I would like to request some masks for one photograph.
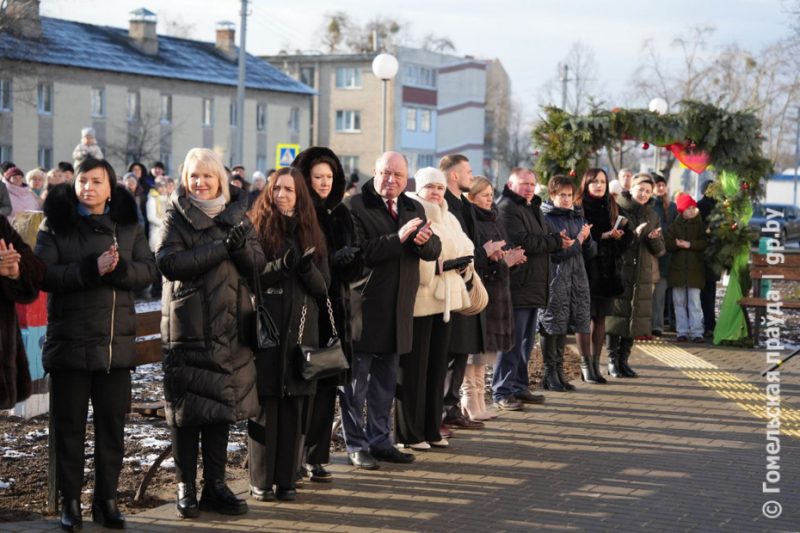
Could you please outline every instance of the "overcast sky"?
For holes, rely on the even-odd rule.
[[[640,64],[642,43],[647,39],[655,39],[666,53],[678,54],[668,44],[690,25],[709,24],[718,28],[709,45],[717,47],[734,41],[744,48],[756,50],[777,39],[791,34],[787,21],[788,17],[779,0],[674,0],[659,3],[629,0],[495,0],[491,2],[455,0],[396,0],[390,3],[371,0],[340,0],[335,3],[319,0],[284,1],[251,0],[247,45],[248,53],[273,54],[290,44],[292,49],[319,49],[319,29],[325,13],[334,7],[351,15],[356,21],[365,22],[377,15],[389,15],[411,23],[411,33],[419,37],[432,32],[450,38],[457,48],[457,54],[500,59],[512,79],[512,91],[523,100],[529,113],[536,111],[536,96],[543,83],[552,76],[573,42],[580,41],[592,47],[596,54],[599,82],[610,104],[620,104],[626,80]],[[163,16],[194,24],[193,39],[214,41],[216,22],[224,20],[239,22],[239,0],[42,0],[42,15],[126,28],[129,11],[145,7]]]

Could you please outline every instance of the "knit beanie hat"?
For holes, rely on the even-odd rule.
[[[415,183],[418,192],[428,184],[437,183],[446,187],[447,185],[446,179],[443,173],[439,169],[432,167],[424,167],[426,168],[419,169],[415,175]]]
[[[696,207],[697,205],[696,201],[688,194],[683,194],[678,197],[676,204],[677,204],[677,209],[678,213],[682,213],[688,208],[693,206]]]
[[[88,134],[94,137],[96,136],[95,131],[95,129],[90,127],[86,127],[81,129],[81,136],[85,138]]]
[[[6,172],[4,176],[7,181],[12,177],[16,175],[19,175],[24,177],[24,172],[23,174],[22,170],[17,167],[10,167]]]

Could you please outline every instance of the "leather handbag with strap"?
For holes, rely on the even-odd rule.
[[[298,367],[301,379],[312,381],[336,375],[349,369],[349,365],[342,348],[334,320],[331,301],[326,292],[327,311],[331,324],[332,336],[324,347],[316,347],[306,346],[302,344],[307,311],[306,299],[304,298],[297,344],[295,351],[301,363]]]
[[[264,304],[261,283],[254,261],[253,273],[254,283],[254,289],[251,293],[250,297],[254,312],[250,317],[244,317],[246,323],[245,327],[250,330],[247,340],[254,350],[264,350],[276,347],[280,345],[280,334],[278,328],[269,314]]]
[[[467,307],[458,311],[460,314],[470,316],[476,315],[483,311],[487,306],[489,302],[489,298],[488,293],[485,288],[479,275],[475,270],[471,263],[469,267],[472,273],[471,284],[471,288],[469,289],[470,305]]]

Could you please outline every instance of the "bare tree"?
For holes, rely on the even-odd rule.
[[[344,12],[338,11],[339,12],[327,13],[324,16],[322,26],[319,33],[320,37],[320,44],[326,49],[328,53],[335,53],[339,51],[342,44],[343,44],[352,24],[348,15]]]
[[[0,56],[0,78],[12,81],[12,89],[15,101],[27,105],[33,106],[37,105],[37,92],[40,67],[36,62],[38,47],[41,42],[41,22],[38,16],[34,16],[38,9],[38,5],[32,0],[0,0],[0,40],[7,39],[6,48],[9,53]]]
[[[106,153],[106,158],[110,160],[115,159],[126,163],[129,155],[139,161],[159,160],[161,153],[161,149],[168,137],[162,134],[160,119],[160,110],[152,107],[141,113],[138,121],[125,123],[121,125],[115,125],[112,139],[125,139],[120,142],[112,142],[107,144]],[[182,125],[173,123],[172,129],[178,129]]]
[[[583,114],[588,108],[591,99],[599,97],[602,89],[598,82],[597,75],[596,57],[592,47],[580,42],[573,42],[567,54],[559,64],[556,74],[546,81],[539,90],[538,100],[540,105],[555,105],[561,107],[563,99],[563,83],[564,66],[567,66],[567,80],[566,111],[576,115]]]
[[[189,39],[193,37],[195,32],[195,24],[189,22],[185,19],[180,17],[174,17],[168,13],[160,12],[158,15],[158,21],[162,28],[163,34],[174,37]]]
[[[422,49],[440,53],[455,52],[456,48],[453,42],[449,38],[437,36],[433,33],[430,33],[423,37],[421,45]]]

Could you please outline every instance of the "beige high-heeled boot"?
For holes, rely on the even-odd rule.
[[[468,365],[476,367],[474,370],[473,379],[476,390],[477,402],[480,407],[480,415],[484,416],[483,420],[489,420],[496,417],[497,413],[489,412],[486,407],[485,396],[485,381],[486,365]]]
[[[483,388],[477,385],[478,374],[484,370],[483,365],[468,364],[466,369],[464,381],[462,385],[462,408],[470,419],[474,421],[483,421],[491,419],[488,414],[484,413],[485,405],[483,395]]]

